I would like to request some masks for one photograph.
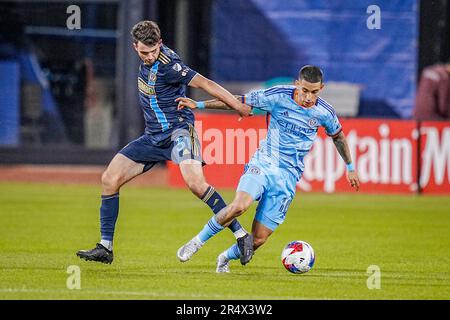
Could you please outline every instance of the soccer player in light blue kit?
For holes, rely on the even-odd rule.
[[[184,262],[190,259],[203,245],[207,240],[225,228],[232,220],[245,212],[254,201],[259,201],[252,226],[253,250],[263,245],[276,228],[284,221],[287,211],[296,191],[296,185],[302,175],[304,168],[304,158],[311,149],[319,127],[324,127],[327,133],[333,140],[337,150],[347,165],[347,178],[352,187],[359,189],[359,179],[353,165],[350,153],[342,127],[332,106],[318,96],[323,87],[323,74],[319,67],[307,65],[300,70],[299,77],[294,86],[278,86],[263,90],[255,90],[239,98],[250,108],[256,108],[267,112],[271,116],[267,136],[262,142],[250,161],[245,167],[245,171],[240,180],[234,201],[211,218],[200,233],[178,250],[177,255],[180,261]],[[218,255],[216,273],[229,272],[229,261],[239,259],[242,255],[236,244]],[[190,108],[231,109],[222,102],[217,100],[196,103],[188,98],[179,98],[179,108],[189,107]],[[251,257],[254,251],[245,253]]]

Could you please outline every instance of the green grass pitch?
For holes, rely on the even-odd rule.
[[[160,188],[124,187],[121,192],[120,205],[121,209],[116,230],[115,247],[115,260],[111,266],[80,260],[74,254],[79,249],[90,249],[99,239],[99,225],[100,187],[10,183],[0,183],[0,299],[168,299],[172,300],[237,299],[450,299],[450,197],[432,197],[349,194],[297,194],[289,209],[285,223],[280,226],[265,245],[257,251],[251,262],[244,267],[237,261],[231,263],[231,274],[215,274],[215,257],[236,241],[228,229],[212,239],[188,263],[179,263],[176,257],[176,250],[199,231],[210,216],[210,210],[186,189],[178,190]],[[311,271],[302,275],[289,274],[280,263],[280,254],[285,244],[296,239],[308,241],[316,251],[316,263]],[[66,283],[71,274],[67,273],[67,268],[72,265],[79,266],[81,289],[68,289]],[[367,271],[370,265],[378,265],[380,272],[380,289],[369,289],[367,284],[373,274]],[[239,219],[246,228],[250,228],[255,205]],[[232,200],[233,192],[222,192],[227,201]]]

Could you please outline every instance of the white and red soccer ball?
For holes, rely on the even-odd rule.
[[[299,240],[293,241],[286,245],[282,252],[281,256],[281,260],[284,266],[288,271],[292,273],[299,274],[307,272],[313,267],[315,260],[314,250],[311,245],[304,241]]]

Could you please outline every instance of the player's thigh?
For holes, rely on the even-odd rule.
[[[114,157],[109,164],[107,168],[102,177],[102,181],[107,182],[118,184],[122,184],[130,180],[144,172],[144,164],[136,162],[128,158],[122,154],[118,152]]]
[[[268,187],[268,180],[266,175],[257,167],[253,165],[247,165],[245,172],[241,177],[238,185],[236,190],[238,195],[239,192],[244,192],[251,195],[253,201],[258,201],[262,195]]]
[[[183,160],[179,165],[181,173],[186,184],[193,194],[200,198],[205,194],[209,186],[205,179],[202,167],[202,163],[196,160],[192,159]]]
[[[263,194],[256,209],[255,220],[256,220],[268,228],[273,231],[281,224],[284,222],[287,212],[295,194],[295,188],[293,191],[291,187],[281,185],[281,184],[277,186],[274,181],[274,186],[272,187]]]
[[[199,140],[194,128],[192,125],[188,125],[186,128],[178,129],[174,132],[172,153],[171,158],[175,163],[179,164],[181,174],[188,187],[195,193],[201,193],[206,191],[207,186],[202,167],[204,164],[201,157],[201,150]]]
[[[192,125],[187,125],[187,127],[178,129],[175,130],[172,136],[173,146],[172,144],[171,160],[176,163],[180,165],[184,163],[185,166],[192,163],[198,163],[202,164],[203,162],[201,155],[201,148],[199,140],[195,130]]]
[[[184,159],[186,160],[182,160],[179,164],[180,171],[182,175],[184,180],[187,182],[196,180],[199,181],[203,182],[205,180],[202,166],[202,162],[199,161],[194,159]]]

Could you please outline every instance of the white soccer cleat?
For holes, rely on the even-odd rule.
[[[224,254],[220,254],[217,259],[216,262],[217,264],[216,269],[216,273],[230,273],[229,260]]]
[[[197,251],[201,249],[202,245],[201,243],[196,240],[194,238],[187,243],[183,246],[178,249],[177,254],[178,259],[182,262],[185,262],[189,260]]]

